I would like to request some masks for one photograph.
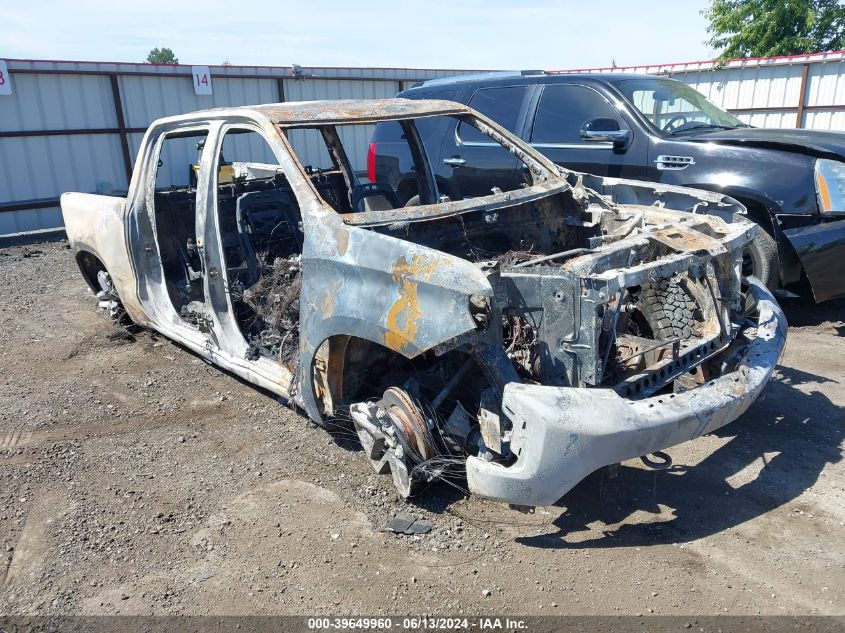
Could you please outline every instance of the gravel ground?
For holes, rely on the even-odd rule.
[[[0,614],[394,614],[399,613],[612,614],[845,614],[845,469],[842,458],[845,435],[845,303],[787,306],[791,327],[783,364],[761,398],[743,418],[714,434],[669,450],[676,466],[656,473],[633,461],[624,463],[614,479],[601,471],[586,479],[555,506],[527,516],[440,484],[409,504],[397,499],[388,476],[376,476],[348,437],[329,435],[269,396],[148,331],[128,335],[99,315],[64,242],[0,249]],[[399,511],[433,522],[433,532],[418,537],[394,536],[381,529]]]

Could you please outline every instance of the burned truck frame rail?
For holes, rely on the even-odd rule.
[[[155,122],[144,137],[127,201],[68,193],[61,199],[68,233],[84,275],[114,315],[117,303],[136,322],[158,330],[218,364],[300,405],[317,424],[352,422],[375,470],[391,474],[399,492],[407,497],[431,480],[465,476],[471,492],[520,505],[551,504],[594,468],[680,443],[732,421],[750,405],[769,379],[785,342],[785,319],[765,287],[740,277],[742,251],[755,232],[737,201],[713,193],[580,174],[564,170],[482,115],[451,102],[394,100],[292,103],[205,111]],[[195,190],[166,192],[172,197],[195,195],[195,212],[186,260],[193,301],[175,310],[173,283],[168,284],[155,224],[172,222],[157,206],[155,179],[164,138],[201,133]],[[419,120],[450,116],[486,135],[493,150],[510,153],[523,181],[515,185],[508,174],[488,194],[458,195],[449,178],[467,162],[455,161],[453,174],[431,164],[416,127]],[[408,145],[418,188],[414,195],[390,189],[389,183],[363,181],[343,145],[341,127],[396,120]],[[230,131],[259,133],[277,162],[224,163],[222,139]],[[296,134],[316,130],[331,163],[305,166],[294,150]],[[235,175],[224,185],[223,167]]]

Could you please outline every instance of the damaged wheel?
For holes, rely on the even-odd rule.
[[[390,418],[397,431],[396,436],[413,465],[421,463],[434,457],[438,452],[434,438],[428,426],[421,404],[406,391],[397,387],[392,387],[386,390],[380,405]]]
[[[763,227],[759,225],[756,237],[743,249],[742,276],[754,275],[764,283],[771,290],[776,289],[780,283],[777,241]]]
[[[115,289],[109,273],[105,270],[100,270],[97,274],[97,280],[100,290],[96,294],[98,301],[98,307],[106,313],[111,320],[120,323],[126,316],[126,312]]]
[[[749,245],[743,250],[742,269],[743,278],[752,275],[758,278],[771,290],[777,289],[780,284],[779,259],[776,242],[764,228],[760,227],[755,237]],[[754,314],[756,310],[756,302],[746,283],[743,280],[744,308],[745,314]]]
[[[430,427],[421,402],[401,387],[390,387],[385,392],[381,401],[352,404],[350,411],[358,437],[371,464],[380,475],[390,471],[397,490],[404,499],[413,496],[427,481],[422,470],[417,467],[441,453]]]

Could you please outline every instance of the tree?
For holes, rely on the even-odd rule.
[[[809,53],[845,49],[845,4],[840,0],[712,0],[710,8],[701,12],[710,21],[707,30],[712,37],[707,43],[715,49],[721,51],[719,58],[760,57]]]
[[[151,50],[147,57],[147,63],[156,64],[178,64],[179,60],[175,56],[172,50],[169,48],[164,47],[160,48],[156,47]]]

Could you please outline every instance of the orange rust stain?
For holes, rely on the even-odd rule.
[[[722,245],[716,239],[698,231],[692,230],[677,226],[671,226],[666,228],[655,229],[651,231],[657,240],[665,244],[671,248],[682,251],[696,251],[702,249],[717,249]]]
[[[341,256],[345,255],[348,249],[349,233],[347,230],[340,230],[337,236],[337,245],[338,255]]]
[[[320,305],[321,311],[324,318],[329,318],[334,313],[335,305],[335,299],[340,289],[340,281],[335,281],[330,288],[324,288],[321,296]]]
[[[415,255],[409,263],[404,256],[400,256],[395,262],[392,271],[392,279],[399,284],[399,297],[388,310],[386,322],[385,344],[390,348],[398,351],[402,351],[415,342],[418,329],[418,321],[422,313],[419,305],[418,292],[418,282],[428,280],[438,267],[436,261],[420,255]]]
[[[416,336],[418,326],[417,321],[421,315],[418,303],[417,288],[417,282],[408,280],[400,280],[400,297],[390,308],[387,315],[385,343],[389,348],[396,350],[402,350],[412,344]]]
[[[344,225],[328,224],[326,228],[331,240],[335,243],[337,254],[341,256],[345,255],[348,249],[349,235],[349,231]]]

